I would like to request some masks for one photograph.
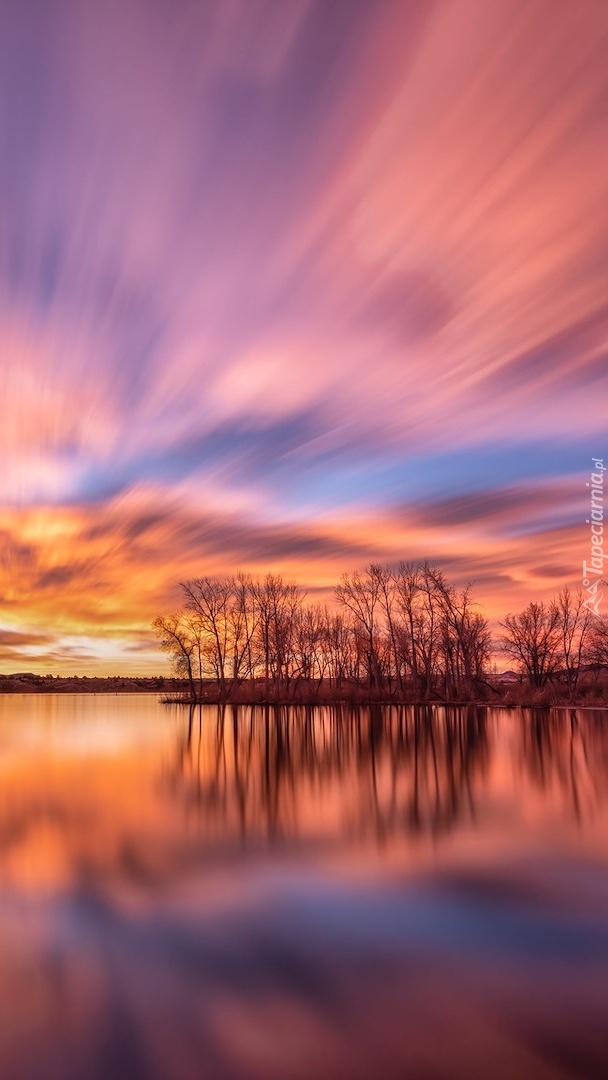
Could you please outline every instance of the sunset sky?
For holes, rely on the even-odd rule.
[[[591,457],[608,457],[608,4],[593,0],[27,0],[0,3],[0,552],[0,671],[149,674],[167,670],[149,626],[154,615],[176,606],[178,581],[199,574],[278,571],[328,600],[339,574],[370,562],[429,558],[460,583],[471,582],[491,619],[580,581],[582,560],[588,555],[588,490]]]

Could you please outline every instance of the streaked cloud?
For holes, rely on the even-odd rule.
[[[40,665],[79,655],[105,671],[141,656],[141,672],[160,663],[149,649],[148,621],[188,573],[281,569],[323,597],[338,572],[373,558],[437,557],[464,581],[474,579],[490,611],[577,579],[584,545],[584,474],[591,454],[603,454],[607,381],[608,156],[606,148],[608,12],[593,0],[555,5],[543,0],[457,0],[453,3],[334,0],[107,1],[15,0],[0,9],[0,528],[3,537],[0,583],[7,632],[63,640],[66,653],[40,640]]]

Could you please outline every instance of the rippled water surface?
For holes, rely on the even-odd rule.
[[[149,696],[65,696],[0,696],[0,1077],[4,1080],[95,1080],[99,1078],[261,1078],[407,1078],[411,1080],[608,1078],[608,712],[389,708],[268,710],[166,707]]]

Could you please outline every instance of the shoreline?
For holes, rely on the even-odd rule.
[[[479,709],[533,710],[540,712],[551,710],[571,711],[608,712],[608,701],[595,703],[557,702],[542,704],[536,702],[466,701],[451,700],[419,701],[392,701],[380,700],[354,701],[345,699],[312,701],[265,701],[255,700],[227,701],[214,700],[191,702],[178,698],[162,699],[156,690],[136,689],[104,689],[86,690],[69,688],[58,690],[49,687],[42,690],[20,689],[16,691],[0,692],[0,696],[5,698],[50,696],[71,697],[125,697],[140,696],[155,697],[162,706],[178,706],[185,709],[213,708],[294,709],[345,708],[356,709],[377,708],[456,709],[474,708]]]
[[[201,696],[193,699],[190,686],[181,679],[162,676],[147,677],[111,676],[43,676],[25,672],[12,675],[0,675],[0,696],[30,695],[129,696],[135,694],[157,697],[161,704],[192,708],[204,705],[284,708],[291,707],[396,707],[413,706],[417,708],[428,707],[524,708],[533,709],[608,709],[608,682],[603,678],[596,682],[583,683],[573,697],[567,697],[563,687],[556,685],[539,690],[510,682],[487,683],[487,692],[482,697],[445,699],[437,694],[431,699],[406,698],[386,690],[378,692],[363,687],[333,688],[328,687],[310,688],[302,687],[294,694],[281,695],[279,688],[269,690],[259,685],[233,688],[232,693],[220,694],[216,684],[196,688]]]

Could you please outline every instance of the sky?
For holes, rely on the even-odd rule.
[[[474,583],[475,596],[492,620],[579,581],[587,552],[590,458],[608,456],[605,419],[608,382],[608,5],[594,0],[155,0],[0,0],[0,672],[153,674],[166,669],[149,626],[155,615],[177,606],[179,581],[206,574],[278,572],[305,585],[311,598],[329,601],[340,573],[374,562],[429,558],[459,584]]]

